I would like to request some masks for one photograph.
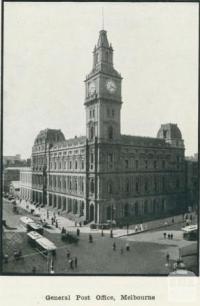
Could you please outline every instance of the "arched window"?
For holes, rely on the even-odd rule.
[[[129,205],[127,202],[124,207],[124,217],[128,217],[129,213]]]
[[[130,191],[129,184],[129,180],[127,178],[126,183],[126,192],[129,192]]]
[[[90,183],[90,189],[91,193],[94,193],[94,180],[92,179]]]
[[[109,140],[113,139],[113,128],[111,125],[108,129],[108,139],[111,139]]]
[[[144,186],[145,192],[149,191],[148,190],[148,181],[146,179]]]
[[[94,129],[93,125],[90,129],[90,139],[93,139],[94,137]]]
[[[74,188],[76,192],[77,190],[77,179],[75,177],[74,182]]]
[[[148,202],[149,201],[145,200],[144,205],[144,214],[148,213]]]
[[[108,193],[111,194],[112,194],[112,183],[110,181],[108,184]]]
[[[108,62],[109,56],[108,50],[107,52],[106,50],[105,58],[106,62]]]

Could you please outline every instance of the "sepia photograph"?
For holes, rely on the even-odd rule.
[[[3,120],[2,203],[2,275],[58,276],[199,276],[198,251],[198,80],[199,8],[197,3],[78,2],[4,2],[3,27]]]

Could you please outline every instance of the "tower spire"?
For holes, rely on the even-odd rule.
[[[104,8],[102,6],[102,30],[104,30]]]

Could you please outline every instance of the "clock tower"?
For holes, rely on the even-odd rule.
[[[107,37],[107,32],[104,30],[100,30],[99,37],[97,44],[94,48],[93,55],[93,67],[91,72],[86,76],[85,85],[85,97],[86,119],[86,132],[87,138],[91,143],[96,137],[99,141],[114,142],[120,138],[120,113],[122,101],[121,98],[121,86],[122,76],[114,69],[113,62],[113,49],[111,44],[109,44]]]

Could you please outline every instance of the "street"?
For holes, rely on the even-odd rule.
[[[179,247],[191,244],[191,241],[183,240],[182,235],[180,230],[183,224],[175,224],[158,230],[141,233],[134,235],[114,238],[110,238],[108,230],[102,237],[101,231],[92,230],[88,227],[81,227],[79,240],[78,244],[71,244],[61,241],[60,229],[53,227],[49,230],[44,230],[44,236],[53,242],[57,247],[57,252],[54,264],[54,270],[56,274],[143,274],[148,275],[152,274],[156,275],[161,274],[167,275],[170,271],[170,267],[166,265],[166,254],[169,253],[172,262],[178,258],[178,253]],[[4,229],[3,238],[3,253],[8,255],[8,263],[3,264],[3,272],[8,273],[32,273],[33,267],[36,267],[36,273],[41,274],[48,273],[47,262],[46,258],[44,257],[29,245],[27,241],[26,233],[20,226],[19,220],[22,215],[27,215],[34,219],[38,219],[38,217],[33,217],[24,210],[19,208],[19,214],[15,214],[12,210],[12,204],[5,199],[3,209],[3,218],[9,227],[13,227],[17,230],[12,230]],[[77,268],[70,268],[67,257],[67,250],[70,250],[70,256],[73,260],[77,256]],[[22,250],[23,255],[23,259],[15,260],[13,254],[15,249]],[[164,239],[163,234],[165,232],[173,233],[173,240]],[[76,228],[71,224],[67,229],[76,234]],[[128,240],[130,247],[130,251],[126,251],[126,244]],[[93,238],[93,243],[89,243],[89,232]],[[116,250],[113,250],[113,245],[114,241],[116,246]]]

